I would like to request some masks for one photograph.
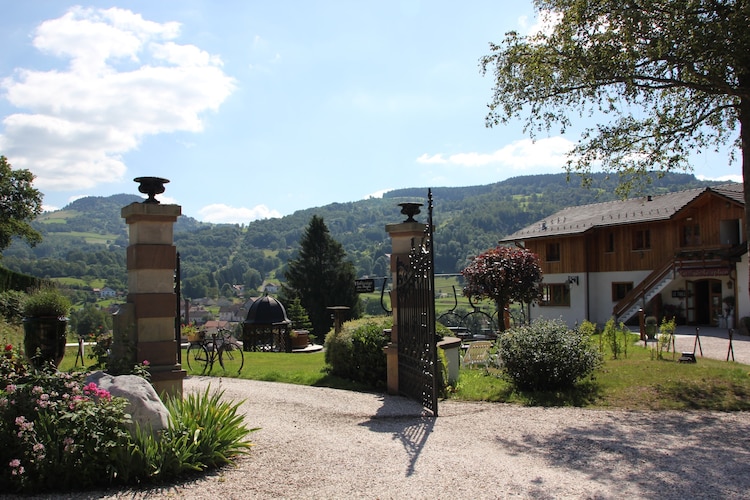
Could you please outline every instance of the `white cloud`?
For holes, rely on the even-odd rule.
[[[385,193],[393,190],[393,188],[387,188],[385,189],[379,190],[365,196],[365,199],[378,198],[382,198]]]
[[[471,168],[490,166],[507,167],[516,170],[529,170],[541,168],[562,167],[568,159],[568,153],[575,143],[561,137],[553,137],[533,141],[529,139],[519,140],[491,153],[470,152],[445,155],[441,153],[433,154],[422,154],[416,161],[421,164],[432,165],[448,165]]]
[[[743,183],[743,176],[740,174],[730,174],[717,177],[711,177],[704,175],[700,174],[696,174],[696,179],[703,181],[711,181],[728,182]]]
[[[240,207],[233,207],[223,204],[211,204],[200,209],[198,218],[204,222],[241,224],[250,222],[255,220],[281,217],[281,213],[276,210],[270,209],[264,205],[258,205],[252,208]]]
[[[519,20],[519,25],[524,29],[528,36],[532,36],[540,34],[545,35],[551,35],[555,27],[561,20],[563,16],[562,12],[557,12],[549,10],[540,10],[537,14],[534,24],[530,25],[526,16],[522,16]]]
[[[34,32],[33,44],[38,50],[69,61],[67,68],[43,71],[20,68],[0,82],[4,97],[10,104],[23,111],[4,117],[4,130],[0,138],[0,147],[17,168],[27,168],[36,175],[35,186],[43,190],[61,190],[91,188],[101,183],[122,180],[128,170],[121,156],[137,147],[144,136],[179,131],[200,132],[203,127],[201,113],[217,110],[235,88],[235,81],[221,70],[221,60],[192,45],[180,45],[174,42],[179,34],[179,23],[159,23],[148,21],[128,10],[113,8],[105,10],[75,7],[59,18],[42,22]]]

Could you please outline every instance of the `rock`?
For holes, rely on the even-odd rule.
[[[124,410],[131,415],[133,421],[129,425],[130,431],[134,431],[136,422],[142,430],[150,427],[154,432],[159,432],[167,428],[168,424],[169,412],[150,383],[143,378],[135,375],[125,375],[113,376],[101,371],[98,371],[89,375],[86,379],[87,383],[94,382],[100,388],[108,391],[112,396],[125,398],[130,402]]]

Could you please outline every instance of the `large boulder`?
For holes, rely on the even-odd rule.
[[[149,428],[154,432],[160,432],[168,427],[169,412],[150,383],[143,378],[135,375],[125,375],[113,376],[101,371],[97,371],[89,375],[86,379],[87,383],[94,382],[100,388],[108,391],[112,396],[126,398],[129,403],[125,410],[132,418],[132,422],[129,426],[131,431],[134,431],[136,422],[143,431]]]

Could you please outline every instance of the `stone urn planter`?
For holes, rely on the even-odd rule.
[[[56,368],[64,358],[65,350],[68,316],[71,305],[70,300],[57,289],[51,287],[33,291],[28,296],[23,304],[24,351],[32,366],[38,369],[52,365]]]

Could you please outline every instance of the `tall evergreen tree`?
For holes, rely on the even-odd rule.
[[[354,265],[347,259],[342,245],[331,237],[322,217],[314,215],[300,240],[300,249],[297,257],[289,262],[285,273],[284,296],[290,299],[297,297],[308,314],[312,323],[313,334],[322,340],[333,325],[332,313],[326,307],[339,306],[350,307],[348,318],[355,318],[360,316],[360,304],[354,283],[356,275]]]

